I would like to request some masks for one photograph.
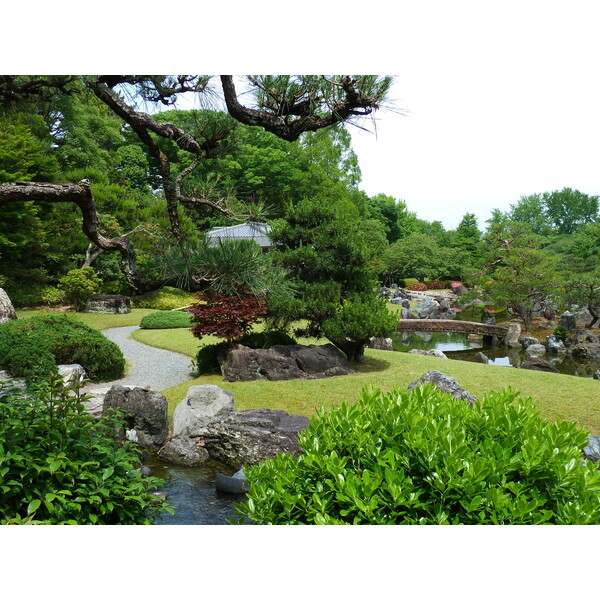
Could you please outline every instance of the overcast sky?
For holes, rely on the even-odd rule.
[[[600,4],[569,2],[543,4],[522,2],[518,10],[505,10],[500,2],[496,11],[484,2],[485,7],[460,14],[452,1],[428,16],[423,4],[407,12],[411,20],[399,31],[394,73],[398,76],[391,95],[397,107],[406,110],[405,116],[390,111],[379,113],[376,137],[354,129],[353,137],[363,174],[362,188],[370,195],[381,192],[404,200],[409,209],[425,220],[441,220],[447,228],[455,228],[466,211],[475,213],[482,229],[493,208],[508,210],[521,196],[570,187],[592,195],[600,194],[600,100],[598,24]],[[399,22],[405,11],[398,10]]]

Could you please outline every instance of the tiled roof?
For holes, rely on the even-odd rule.
[[[220,240],[223,241],[234,239],[250,239],[255,241],[262,247],[270,247],[271,243],[268,236],[271,228],[267,223],[248,222],[239,225],[224,227],[220,227],[214,228],[207,232],[207,236],[209,245],[216,245]]]

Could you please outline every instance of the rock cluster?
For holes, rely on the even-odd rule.
[[[122,295],[93,295],[86,301],[83,312],[110,314],[126,314],[130,312],[130,298]]]

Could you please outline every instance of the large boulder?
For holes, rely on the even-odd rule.
[[[369,340],[368,348],[380,350],[393,351],[393,343],[391,338],[373,337]]]
[[[569,351],[574,357],[586,359],[600,359],[600,344],[588,343],[580,343],[582,344],[577,344],[571,347]]]
[[[86,377],[86,373],[84,368],[78,364],[67,364],[63,365],[58,365],[58,373],[62,378],[65,385],[75,385],[73,386],[81,385]]]
[[[520,337],[519,340],[518,340],[524,350],[533,345],[539,344],[540,343],[537,338],[531,337]]]
[[[298,433],[309,425],[309,418],[298,415],[291,415],[282,410],[254,409],[250,410],[235,412],[224,418],[208,425],[204,443],[211,457],[235,469],[241,468],[244,464],[255,465],[280,453],[297,454],[301,451],[298,444]]]
[[[448,393],[454,397],[463,400],[471,405],[475,403],[477,398],[462,388],[460,386],[456,380],[438,371],[433,370],[426,373],[418,380],[412,383],[408,386],[408,390],[412,390],[418,386],[428,383],[432,384],[443,392]]]
[[[110,314],[126,314],[130,312],[130,298],[122,295],[93,295],[86,301],[83,312]]]
[[[541,356],[545,354],[546,350],[545,346],[539,343],[536,343],[531,345],[527,347],[525,352],[529,356]]]
[[[147,387],[126,387],[114,384],[105,395],[103,406],[103,415],[118,409],[123,409],[126,427],[115,433],[121,439],[126,438],[137,443],[143,448],[155,450],[163,446],[167,438],[168,432],[168,404],[164,395]]]
[[[170,463],[190,467],[202,464],[209,460],[210,456],[207,450],[205,449],[203,440],[190,438],[185,436],[178,436],[170,439],[167,442],[158,452],[158,456],[163,460]]]
[[[589,435],[588,440],[588,445],[583,449],[583,453],[586,459],[591,461],[596,462],[600,461],[600,436],[596,435]]]
[[[427,296],[420,301],[415,305],[414,310],[418,315],[422,319],[430,319],[437,318],[436,316],[438,312],[439,307],[439,303],[431,297]]]
[[[435,349],[428,350],[416,349],[412,349],[407,352],[410,354],[424,355],[447,359],[447,357],[442,351]]]
[[[235,408],[231,392],[225,391],[214,385],[190,386],[185,398],[176,406],[173,414],[172,427],[172,437],[184,436],[197,437],[205,434],[207,425],[233,412]]]
[[[577,323],[575,314],[569,311],[566,311],[559,316],[558,326],[563,327],[570,331],[574,331],[577,327]]]
[[[268,349],[254,349],[238,344],[229,350],[221,365],[224,379],[231,382],[238,381],[251,381],[261,379],[276,381],[294,379],[307,379],[322,378],[341,375],[346,375],[354,372],[346,358],[336,347],[331,344],[319,345],[275,345]]]
[[[554,354],[562,353],[566,352],[566,348],[564,342],[555,335],[553,334],[547,337],[545,343],[546,352]]]
[[[9,297],[3,288],[0,288],[0,324],[13,320],[17,319],[17,315]]]
[[[504,340],[504,346],[511,348],[522,348],[519,340],[521,332],[521,327],[519,323],[510,323],[506,334]]]
[[[559,373],[558,369],[553,365],[549,362],[545,360],[538,357],[530,357],[521,364],[520,368],[523,369],[540,371],[545,372]]]

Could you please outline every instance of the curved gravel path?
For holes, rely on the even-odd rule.
[[[140,328],[136,326],[129,326],[108,329],[101,331],[107,338],[117,344],[122,351],[127,362],[127,373],[125,377],[111,382],[95,383],[88,383],[83,387],[84,392],[96,397],[103,397],[110,387],[115,384],[131,387],[137,386],[144,387],[149,387],[156,391],[161,391],[192,379],[190,357],[177,353],[153,347],[137,341],[131,337],[131,333]]]

